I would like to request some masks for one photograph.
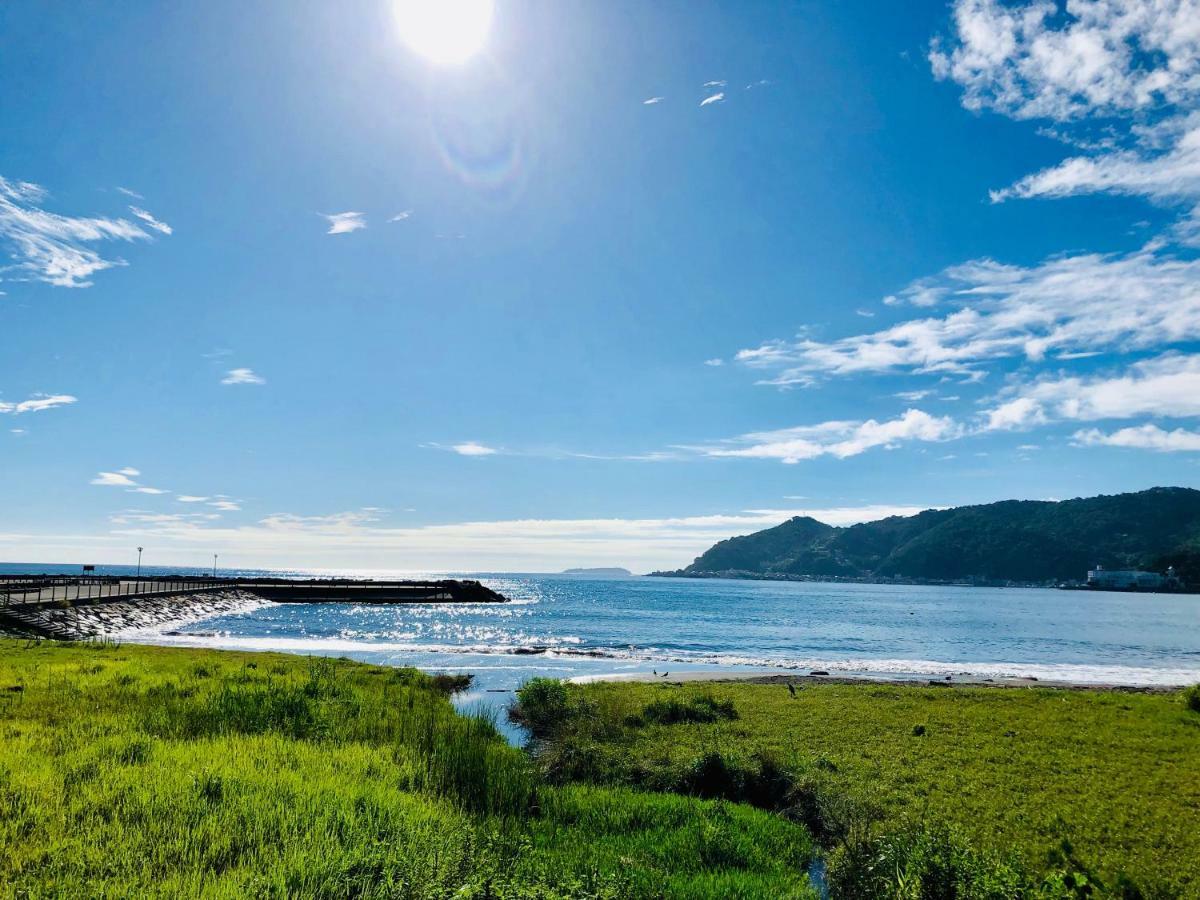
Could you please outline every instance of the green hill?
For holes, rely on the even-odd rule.
[[[1189,580],[1200,578],[1200,490],[1165,486],[1135,493],[1058,501],[1011,501],[922,512],[910,517],[893,517],[847,527],[832,527],[808,517],[797,517],[772,528],[719,542],[678,573],[690,576],[721,573],[747,576],[898,577],[925,580],[975,579],[1029,582],[1079,580],[1098,563],[1110,568],[1164,567],[1174,563]]]

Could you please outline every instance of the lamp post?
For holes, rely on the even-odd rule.
[[[137,593],[140,593],[140,574],[142,554],[144,548],[138,545],[137,549],[138,553],[138,557],[136,577],[135,587]]]
[[[216,580],[217,572],[217,564],[218,554],[214,553],[213,556],[213,564],[212,577]]]

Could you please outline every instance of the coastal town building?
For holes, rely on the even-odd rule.
[[[1179,588],[1180,583],[1173,567],[1168,568],[1165,574],[1151,571],[1106,569],[1100,564],[1087,572],[1087,586],[1103,590],[1151,591],[1175,590]]]

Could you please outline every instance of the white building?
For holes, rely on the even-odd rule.
[[[1098,564],[1095,569],[1087,571],[1087,583],[1089,587],[1106,590],[1151,591],[1171,589],[1177,586],[1177,580],[1173,567],[1168,569],[1166,575],[1155,572],[1135,570],[1109,570]]]

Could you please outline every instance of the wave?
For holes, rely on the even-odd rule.
[[[141,637],[154,643],[190,646],[215,646],[234,649],[323,654],[437,654],[483,656],[530,657],[551,661],[605,662],[623,663],[619,668],[628,669],[630,664],[672,664],[685,666],[807,672],[817,670],[836,675],[894,678],[919,677],[1022,678],[1084,684],[1177,686],[1200,682],[1200,667],[1159,667],[1011,661],[948,661],[896,658],[767,657],[726,652],[685,651],[651,647],[577,647],[566,644],[429,644],[395,641],[365,641],[342,637],[281,637],[236,635],[219,632],[166,632]]]

